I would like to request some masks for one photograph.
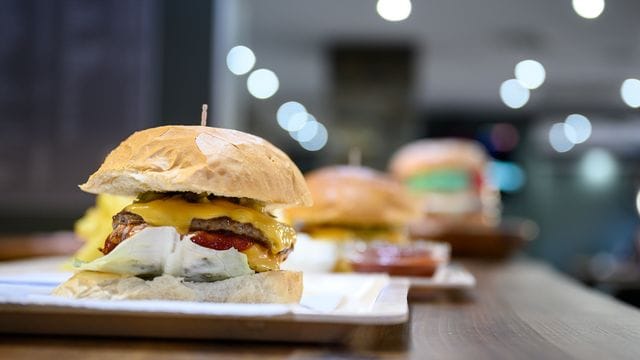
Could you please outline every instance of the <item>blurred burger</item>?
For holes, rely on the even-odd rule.
[[[458,139],[437,139],[433,140],[421,140],[407,144],[398,150],[391,159],[389,169],[393,176],[402,181],[413,194],[423,211],[423,220],[415,225],[423,229],[422,235],[428,235],[429,230],[423,227],[456,226],[464,223],[490,225],[494,224],[499,215],[499,194],[489,183],[485,177],[485,171],[488,157],[483,147],[474,141]]]
[[[299,227],[300,231],[308,234],[315,239],[326,239],[338,241],[358,240],[369,241],[380,240],[392,243],[401,243],[407,241],[406,224],[416,216],[416,209],[409,195],[401,184],[384,174],[370,168],[354,166],[332,166],[319,169],[306,174],[305,178],[313,199],[313,207],[288,209],[286,213],[287,218]]]
[[[79,298],[124,299],[162,299],[221,302],[275,303],[299,302],[302,289],[301,273],[278,270],[293,248],[297,237],[293,228],[277,221],[270,213],[274,210],[291,206],[306,206],[311,204],[311,198],[303,177],[293,162],[281,151],[263,139],[238,131],[199,126],[164,126],[134,133],[109,154],[100,168],[81,187],[83,191],[136,197],[134,201],[113,216],[112,232],[108,235],[100,250],[105,255],[89,262],[77,262],[80,272],[55,290],[53,294]]]
[[[348,258],[350,250],[356,244],[361,247],[373,244],[391,244],[395,246],[408,243],[407,224],[419,214],[411,198],[402,185],[387,175],[367,167],[351,166],[331,166],[312,171],[305,176],[312,195],[314,206],[306,208],[291,208],[286,211],[285,217],[297,227],[304,234],[297,246],[296,252],[286,264],[288,268],[310,271],[349,271],[354,269]]]

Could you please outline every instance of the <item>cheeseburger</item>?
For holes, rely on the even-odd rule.
[[[482,146],[474,141],[458,139],[438,139],[436,140],[420,140],[406,145],[398,150],[391,159],[389,169],[392,175],[404,183],[413,194],[420,206],[424,215],[424,220],[449,225],[459,224],[461,222],[483,224],[491,223],[498,217],[499,193],[490,185],[485,177],[485,171],[488,157]]]
[[[312,238],[342,241],[357,240],[369,241],[380,240],[391,243],[401,243],[407,240],[406,233],[406,225],[416,214],[416,210],[409,195],[401,185],[390,177],[371,168],[352,166],[330,166],[310,172],[305,177],[313,199],[313,206],[305,208],[291,208],[286,213],[286,217],[299,227],[300,231],[309,234]]]
[[[280,266],[293,249],[297,237],[293,228],[276,220],[271,214],[275,210],[293,206],[309,206],[311,198],[303,177],[293,162],[280,150],[261,138],[238,131],[200,126],[163,126],[134,133],[109,154],[102,165],[80,188],[89,193],[134,196],[135,200],[113,216],[112,230],[100,249],[103,256],[89,262],[77,262],[80,272],[54,290],[54,294],[68,297],[110,299],[163,299],[219,302],[282,303],[299,302],[302,290],[302,273],[280,270]]]
[[[440,267],[448,261],[448,246],[418,241],[410,242],[408,236],[408,224],[419,216],[419,212],[406,189],[398,182],[389,176],[369,168],[352,166],[331,166],[307,173],[306,178],[314,203],[313,207],[289,209],[286,214],[290,221],[296,224],[310,238],[302,237],[297,249],[287,267],[294,269],[303,269],[307,271],[327,271],[386,272],[392,275],[408,275],[431,276]]]

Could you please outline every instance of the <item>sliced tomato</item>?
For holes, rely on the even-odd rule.
[[[476,171],[472,172],[472,179],[473,189],[477,192],[479,193],[484,185],[484,178],[483,174],[479,171]]]
[[[191,237],[191,241],[201,246],[216,250],[227,250],[233,247],[239,251],[245,250],[252,246],[255,243],[249,237],[228,232],[214,232],[198,231]]]

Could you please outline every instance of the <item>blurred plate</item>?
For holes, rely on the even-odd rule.
[[[457,264],[449,264],[440,268],[433,277],[391,277],[401,279],[402,278],[406,279],[410,282],[411,290],[460,290],[471,289],[476,286],[476,280],[472,273],[462,266]]]
[[[393,279],[405,279],[409,281],[411,293],[439,290],[462,290],[474,288],[476,284],[476,279],[467,269],[460,265],[448,263],[449,259],[449,246],[445,244],[437,244],[421,241],[424,245],[429,247],[434,251],[434,255],[441,264],[437,268],[433,276],[392,276]],[[306,274],[317,273],[330,273],[334,267],[339,253],[349,253],[349,248],[345,248],[345,244],[333,241],[313,240],[306,234],[298,234],[298,240],[295,251],[291,254],[288,260],[282,265],[284,269],[302,271]]]
[[[533,221],[519,218],[506,218],[497,226],[492,226],[477,224],[468,224],[462,223],[448,226],[432,227],[416,225],[412,229],[412,237],[449,243],[451,247],[451,254],[452,258],[465,257],[500,259],[507,258],[537,236],[539,227]]]

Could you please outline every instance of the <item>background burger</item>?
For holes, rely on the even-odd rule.
[[[369,168],[352,166],[332,166],[319,169],[306,174],[306,180],[312,195],[314,206],[306,208],[292,208],[287,210],[285,216],[309,237],[300,238],[296,252],[285,266],[308,271],[342,271],[387,272],[400,275],[432,275],[439,266],[448,260],[448,247],[434,249],[431,243],[411,243],[408,238],[407,224],[416,218],[419,214],[409,194],[401,184],[385,174]]]
[[[409,195],[402,185],[387,175],[367,167],[351,166],[330,166],[307,173],[305,178],[313,199],[313,206],[304,208],[291,208],[286,211],[286,217],[298,227],[300,231],[308,234],[315,239],[326,239],[336,241],[358,240],[367,241],[379,240],[392,243],[400,243],[408,241],[406,224],[416,217],[416,209]]]
[[[428,236],[443,230],[447,227],[454,227],[466,224],[473,225],[495,225],[499,217],[499,192],[491,186],[485,177],[485,171],[488,157],[482,146],[474,141],[458,139],[436,139],[432,140],[421,140],[407,144],[398,150],[391,159],[389,169],[392,175],[404,183],[419,204],[423,214],[422,220],[412,225],[412,231],[417,236]]]
[[[226,302],[298,302],[302,291],[301,273],[278,270],[293,248],[296,240],[294,228],[277,221],[271,214],[273,210],[293,206],[311,205],[311,198],[303,178],[295,164],[281,151],[263,139],[238,131],[199,126],[164,126],[134,133],[109,154],[102,165],[81,187],[84,191],[137,197],[132,203],[113,216],[113,230],[99,250],[105,255],[93,261],[76,264],[81,271],[53,292],[57,295],[84,298],[125,299],[163,299]]]

